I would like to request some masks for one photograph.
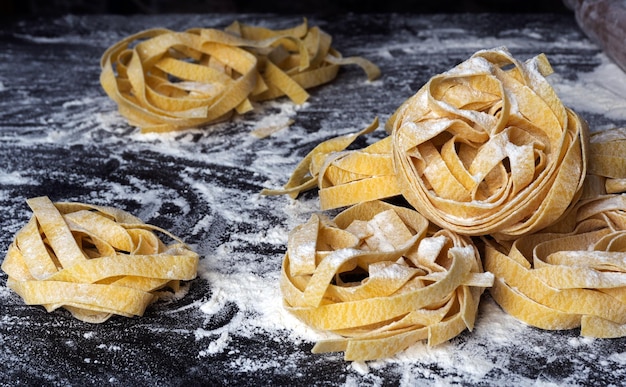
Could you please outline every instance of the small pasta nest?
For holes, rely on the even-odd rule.
[[[290,29],[274,30],[234,22],[223,30],[208,28],[196,28],[181,32],[164,29],[149,29],[124,38],[107,49],[101,59],[101,85],[110,98],[117,103],[119,112],[133,125],[141,128],[142,132],[163,132],[203,126],[227,119],[235,112],[241,114],[253,109],[252,101],[262,101],[287,96],[295,103],[302,104],[308,99],[307,89],[333,81],[341,65],[355,64],[363,68],[369,79],[375,79],[381,73],[377,66],[362,57],[344,57],[331,46],[332,37],[316,26],[310,27],[306,21]]]
[[[115,315],[130,317],[143,315],[147,306],[157,299],[156,291],[165,287],[177,290],[181,281],[195,279],[199,256],[176,237],[163,229],[145,223],[127,212],[114,208],[78,203],[52,203],[48,197],[38,197],[26,200],[33,211],[33,218],[16,234],[1,268],[8,274],[7,285],[23,298],[27,305],[43,305],[49,312],[61,307],[71,312],[74,317],[87,322],[100,323]],[[163,233],[176,241],[170,245],[165,245],[154,232]]]

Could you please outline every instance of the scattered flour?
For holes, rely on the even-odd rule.
[[[0,178],[1,184],[6,185],[16,185],[33,184],[36,180],[23,176],[21,172],[17,171],[7,172],[0,169]]]
[[[592,113],[601,114],[611,119],[622,120],[626,117],[626,74],[621,70],[603,54],[598,54],[601,64],[591,72],[579,74],[578,79],[572,80],[565,80],[557,74],[548,77],[564,104],[579,113]],[[601,128],[591,128],[592,131]]]
[[[222,332],[218,338],[210,343],[208,348],[199,352],[198,356],[203,357],[223,352],[228,346],[231,340],[231,338],[228,331]]]
[[[212,331],[199,329],[194,332],[196,339],[209,338],[211,342],[197,354],[200,358],[220,353],[229,353],[233,335],[251,336],[260,331],[296,342],[313,342],[333,335],[311,329],[282,308],[279,284],[281,254],[270,257],[240,250],[242,246],[263,242],[284,251],[289,231],[306,220],[318,207],[317,198],[262,198],[212,183],[202,177],[213,171],[197,171],[190,167],[179,178],[202,201],[215,204],[191,227],[191,236],[205,234],[216,221],[232,224],[237,233],[225,241],[210,241],[214,246],[197,243],[197,250],[202,256],[198,275],[209,282],[212,294],[208,300],[186,306],[208,316],[217,314],[229,303],[235,303],[240,311],[225,325]],[[86,97],[63,103],[63,110],[51,114],[49,121],[73,123],[46,132],[43,136],[14,138],[22,145],[41,143],[85,144],[96,138],[112,148],[118,143],[133,141],[137,152],[147,151],[191,161],[216,161],[222,165],[237,166],[247,163],[241,156],[249,149],[257,147],[259,141],[274,141],[279,144],[283,135],[291,141],[310,141],[312,137],[302,126],[289,124],[307,104],[298,107],[287,101],[273,101],[260,105],[251,115],[235,118],[235,122],[217,124],[212,130],[219,134],[215,136],[202,130],[189,130],[184,133],[148,134],[129,132],[123,120],[106,97]],[[489,297],[481,305],[481,315],[473,332],[451,342],[432,348],[420,342],[390,359],[371,362],[346,363],[346,386],[356,386],[367,376],[369,385],[383,385],[384,381],[373,374],[378,370],[395,366],[402,385],[413,385],[425,380],[435,385],[459,384],[465,381],[478,383],[488,374],[506,373],[512,367],[509,355],[519,353],[534,358],[546,350],[541,340],[534,340],[525,350],[515,346],[534,334],[533,330],[504,313]],[[600,114],[620,122],[626,122],[626,75],[600,53],[601,64],[593,72],[580,74],[577,80],[564,79],[556,74],[549,78],[564,103],[577,111]],[[129,186],[111,182],[108,192],[99,193],[98,199],[112,203],[123,198],[139,202],[141,210],[134,215],[146,220],[158,216],[166,197],[185,216],[195,210],[170,187],[146,187],[141,179],[128,178]],[[291,170],[301,160],[301,155],[277,153],[255,158],[252,165],[245,165],[264,179],[259,184],[277,185],[284,182]],[[273,219],[242,219],[242,208],[254,209],[267,206],[274,207],[282,223],[277,225]],[[2,186],[38,183],[31,178],[14,171],[0,170],[0,196],[5,195]],[[234,365],[248,372],[284,366],[271,359],[262,362],[236,357]],[[415,49],[407,43],[380,48],[376,54],[380,59],[393,60],[394,50],[410,51]],[[265,127],[281,127],[280,137],[275,134],[263,139],[254,138],[248,132]],[[485,38],[473,42],[477,49],[515,43],[505,39]],[[565,343],[570,350],[588,349],[594,341],[583,338],[570,338]],[[626,352],[612,354],[606,361],[626,367]],[[316,135],[321,139],[336,132],[328,120]],[[520,376],[515,385],[551,385]],[[236,137],[227,148],[222,145],[219,135]],[[249,131],[228,132],[233,125],[244,125]],[[37,38],[37,42],[54,43],[58,38]],[[7,300],[10,292],[0,287],[0,297]],[[101,344],[99,348],[115,352],[118,348]],[[371,83],[382,92],[384,81]],[[447,379],[439,378],[437,370],[444,370]],[[94,338],[95,332],[85,332],[85,339]],[[202,150],[198,151],[197,138],[201,138]],[[0,93],[8,88],[0,81]],[[425,45],[440,43],[426,40]],[[112,158],[121,158],[120,154],[111,154]],[[452,50],[455,42],[447,42]],[[107,136],[98,137],[103,131]],[[87,364],[93,359],[85,358]]]

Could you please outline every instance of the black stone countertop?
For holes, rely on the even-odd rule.
[[[20,298],[5,287],[6,274],[0,276],[0,385],[413,385],[422,383],[476,385],[623,384],[626,376],[626,339],[594,340],[580,337],[578,330],[550,332],[528,327],[504,314],[485,293],[475,328],[436,348],[418,344],[393,359],[366,364],[345,362],[340,354],[311,355],[314,334],[281,313],[277,280],[288,232],[318,208],[314,191],[294,201],[286,197],[259,197],[262,187],[278,187],[285,182],[297,161],[322,140],[361,129],[377,116],[383,121],[432,76],[453,67],[476,51],[505,45],[520,60],[545,52],[555,69],[555,89],[596,129],[626,124],[626,95],[614,92],[613,105],[602,111],[600,102],[577,100],[579,81],[606,91],[625,83],[624,73],[615,72],[599,48],[584,37],[571,15],[460,14],[456,15],[357,15],[309,16],[309,22],[332,34],[334,45],[344,56],[361,55],[380,65],[382,77],[371,84],[357,67],[343,67],[334,82],[311,90],[307,104],[296,108],[287,98],[255,105],[254,111],[211,127],[160,135],[142,135],[122,119],[99,85],[99,58],[109,45],[144,28],[163,27],[178,31],[196,27],[223,27],[234,20],[275,28],[291,27],[302,20],[291,15],[212,15],[80,16],[16,21],[0,25],[0,256],[4,256],[13,237],[31,215],[24,199],[47,194],[53,201],[80,201],[122,208],[183,238],[202,256],[198,278],[186,284],[178,295],[150,306],[143,318],[114,318],[98,326],[77,321],[61,310],[49,314],[41,307],[25,306]],[[292,118],[293,125],[263,140],[250,136],[250,130]],[[258,292],[259,305],[250,302],[251,294],[232,294],[244,289]],[[603,71],[617,78],[603,81]]]

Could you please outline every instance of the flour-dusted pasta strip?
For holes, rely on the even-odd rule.
[[[86,257],[77,245],[73,243],[74,238],[61,214],[55,206],[45,197],[39,197],[26,200],[32,210],[40,230],[48,239],[49,246],[53,251],[60,265],[64,267],[68,267],[86,260]]]
[[[319,191],[321,209],[325,210],[348,206],[364,202],[393,197],[400,195],[400,187],[397,181],[391,150],[391,138],[388,137],[378,141],[361,150],[344,150],[356,139],[375,130],[379,126],[377,117],[370,125],[357,133],[340,136],[324,141],[315,147],[299,164],[293,172],[289,180],[282,189],[264,189],[261,194],[270,195],[287,194],[295,198],[301,192],[318,187]]]
[[[288,181],[282,189],[263,189],[260,194],[269,195],[274,195],[289,194],[292,198],[296,198],[300,193],[314,188],[318,186],[318,180],[320,176],[320,172],[327,157],[336,153],[343,151],[362,135],[373,132],[378,126],[378,118],[375,118],[370,125],[358,132],[335,137],[320,143],[304,157],[296,167]]]
[[[8,286],[21,296],[27,305],[42,305],[47,306],[54,305],[54,307],[46,307],[49,312],[60,306],[68,305],[94,312],[101,312],[129,317],[143,314],[147,305],[154,301],[154,295],[146,292],[127,287],[121,287],[108,285],[50,281],[28,281],[20,282],[8,281]]]
[[[397,181],[391,150],[391,137],[386,137],[361,150],[352,150],[340,153],[329,154],[326,158],[319,172],[318,183],[321,209],[330,209],[342,207],[369,201],[397,196],[401,194],[400,186]]]

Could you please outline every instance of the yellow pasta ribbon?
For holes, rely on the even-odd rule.
[[[114,314],[129,317],[142,315],[146,307],[157,298],[155,291],[167,287],[177,290],[180,282],[196,278],[199,257],[175,236],[160,228],[146,224],[132,215],[116,208],[77,203],[52,203],[48,197],[38,197],[26,200],[33,212],[33,217],[16,235],[2,264],[2,270],[8,274],[7,285],[22,297],[27,305],[43,305],[49,312],[61,307],[70,311],[75,318],[88,322],[97,323],[104,322]],[[166,246],[154,233],[159,232],[173,239],[176,243]]]
[[[371,81],[381,74],[376,65],[360,57],[343,58],[339,52],[331,47],[331,36],[317,27],[309,27],[305,19],[302,24],[286,30],[274,30],[246,25],[235,22],[223,30],[197,28],[182,32],[159,29],[146,30],[124,38],[107,49],[101,59],[101,85],[109,97],[117,103],[119,112],[133,125],[141,128],[142,132],[162,132],[202,126],[227,119],[234,113],[243,113],[253,108],[252,101],[260,101],[287,96],[295,103],[302,104],[308,99],[307,89],[329,82],[336,77],[340,65],[360,65]]]
[[[601,176],[605,178],[605,190],[609,193],[615,193],[626,192],[626,128],[614,128],[614,129],[596,132],[590,136],[589,159],[589,174]]]
[[[372,144],[361,150],[354,150],[333,154],[326,157],[318,175],[318,184],[321,209],[333,209],[378,199],[382,199],[401,195],[400,187],[397,182],[391,151],[391,138],[388,137]]]
[[[484,288],[493,285],[493,275],[483,272],[477,250],[469,239],[444,230],[429,230],[429,221],[413,210],[379,201],[369,201],[350,207],[331,220],[321,215],[313,215],[307,223],[295,228],[290,234],[287,252],[282,265],[281,286],[286,308],[297,317],[312,327],[337,333],[342,338],[320,341],[314,346],[313,352],[345,351],[345,360],[370,360],[391,356],[418,341],[427,340],[431,346],[448,340],[464,330],[473,328],[479,300]]]
[[[356,139],[375,130],[378,126],[379,121],[376,117],[370,125],[358,132],[332,138],[319,144],[304,157],[293,172],[290,178],[282,189],[263,189],[260,194],[267,195],[289,194],[292,198],[296,198],[300,193],[317,187],[321,187],[320,195],[324,195],[322,208],[327,209],[360,202],[383,198],[387,196],[393,196],[399,193],[394,184],[389,187],[391,192],[387,195],[377,193],[377,190],[359,191],[361,194],[359,198],[353,198],[354,191],[352,187],[341,189],[334,188],[338,183],[337,179],[344,183],[361,181],[371,185],[371,181],[366,179],[383,176],[389,180],[393,177],[390,152],[388,142],[381,142],[373,145],[362,151],[349,152],[345,151]],[[362,154],[371,159],[364,162]],[[337,157],[342,155],[351,155],[346,157]],[[341,202],[342,199],[350,202]],[[373,186],[378,186],[374,181]],[[382,171],[380,175],[375,173]]]

